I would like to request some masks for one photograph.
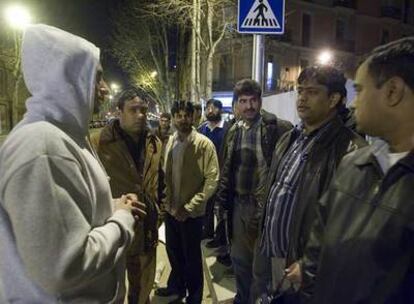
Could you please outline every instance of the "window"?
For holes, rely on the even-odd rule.
[[[411,0],[404,0],[404,12],[403,19],[404,23],[409,23],[410,19],[409,19],[411,8]]]
[[[300,62],[300,67],[301,71],[308,67],[309,65],[309,61],[305,59],[301,59]]]
[[[390,38],[389,31],[385,29],[382,30],[381,39],[381,44],[385,44],[388,43]]]
[[[336,24],[336,39],[339,40],[343,40],[345,37],[345,21],[341,19],[337,19]]]
[[[310,15],[305,13],[302,17],[302,46],[309,47],[310,45],[311,26],[311,17]]]
[[[269,92],[271,91],[275,91],[276,89],[277,80],[279,77],[280,71],[280,67],[279,66],[272,55],[270,55],[267,60],[266,67],[266,74],[265,91]]]
[[[231,55],[227,54],[223,54],[221,57],[220,61],[219,70],[219,79],[218,88],[221,90],[226,90],[230,88],[231,88],[232,76],[233,78],[232,71],[232,59]]]

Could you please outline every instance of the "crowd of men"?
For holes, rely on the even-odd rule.
[[[99,49],[84,39],[46,25],[32,25],[25,32],[22,47],[22,65],[25,82],[31,96],[27,102],[27,114],[7,138],[0,151],[0,303],[125,303],[149,304],[155,275],[159,225],[165,223],[167,255],[172,268],[166,286],[154,291],[160,297],[176,295],[172,303],[201,304],[203,297],[203,274],[201,242],[204,237],[208,248],[222,248],[218,261],[233,269],[236,283],[235,304],[271,303],[414,303],[414,62],[414,37],[405,38],[374,49],[359,66],[355,80],[356,98],[351,112],[345,108],[346,91],[344,74],[332,66],[313,66],[303,69],[297,80],[297,111],[302,123],[296,126],[262,109],[262,92],[260,84],[250,79],[241,80],[234,86],[233,107],[234,119],[224,122],[222,102],[212,99],[207,101],[204,122],[197,106],[188,101],[174,101],[170,113],[162,113],[157,130],[151,130],[147,123],[149,96],[143,90],[132,87],[122,91],[117,97],[119,116],[90,137],[87,124],[109,93],[99,59]],[[356,131],[349,122],[350,112],[356,123]],[[128,292],[125,287],[125,274],[128,280]]]

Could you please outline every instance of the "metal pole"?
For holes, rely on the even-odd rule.
[[[259,35],[255,34],[254,36],[253,34],[253,45],[252,72],[252,79],[256,80],[261,86],[262,84],[263,77],[264,57],[264,35]]]

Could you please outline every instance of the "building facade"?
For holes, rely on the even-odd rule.
[[[333,56],[332,62],[335,66],[344,70],[348,78],[353,78],[354,73],[361,56],[377,46],[402,37],[414,35],[414,0],[310,0],[306,1],[292,0],[286,0],[286,15],[285,34],[280,36],[270,35],[265,35],[264,79],[263,88],[265,92],[289,91],[294,88],[296,80],[301,70],[305,67],[316,63],[319,55],[323,50],[329,50]],[[226,38],[221,44],[216,57],[214,69],[213,86],[214,91],[225,91],[232,90],[234,83],[241,79],[251,77],[252,51],[252,35],[241,35],[234,32],[230,37]]]

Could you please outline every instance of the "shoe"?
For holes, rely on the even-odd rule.
[[[227,267],[231,267],[232,266],[232,262],[229,254],[227,254],[223,256],[217,256],[216,261]]]
[[[221,245],[218,240],[214,239],[206,243],[205,247],[208,248],[217,248],[221,246]]]
[[[187,302],[185,301],[184,297],[180,297],[176,299],[169,302],[167,303],[170,304],[183,304]]]
[[[180,292],[174,289],[173,289],[166,287],[162,287],[164,288],[159,288],[155,290],[154,294],[157,296],[162,297],[167,297],[175,295],[179,296],[179,298],[184,298],[185,296],[185,292]]]

